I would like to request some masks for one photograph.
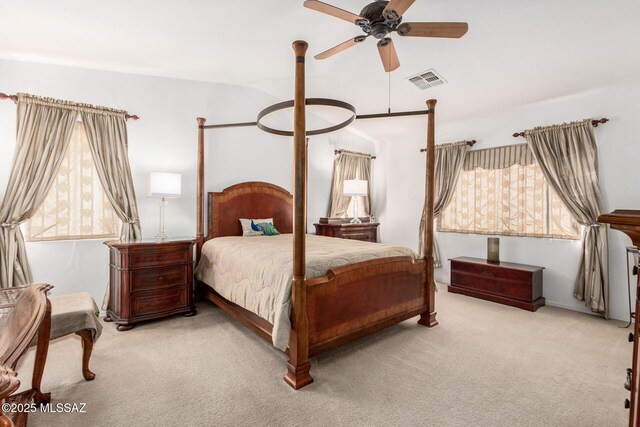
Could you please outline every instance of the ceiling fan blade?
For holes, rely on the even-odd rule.
[[[396,19],[402,16],[405,12],[416,0],[391,0],[387,5],[383,11],[383,15],[391,18]]]
[[[397,29],[398,34],[402,36],[417,37],[451,38],[459,38],[466,34],[468,30],[468,24],[464,22],[457,23],[453,22],[410,22],[400,24]]]
[[[314,56],[315,59],[320,60],[328,58],[353,46],[364,41],[367,36],[357,36],[342,43],[332,48]]]
[[[339,8],[320,1],[314,0],[307,0],[304,2],[304,6],[313,10],[327,14],[344,20],[355,24],[359,21],[367,22],[366,20],[358,15],[352,13]]]
[[[390,72],[396,70],[400,65],[399,59],[395,48],[392,39],[387,37],[379,41],[377,45],[378,49],[385,71],[386,72]]]

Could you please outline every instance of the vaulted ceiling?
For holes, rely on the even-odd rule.
[[[290,45],[295,38],[309,41],[307,96],[335,97],[353,103],[360,113],[387,111],[389,82],[372,39],[324,61],[313,61],[312,55],[362,33],[359,28],[346,22],[304,8],[301,0],[238,0],[231,2],[201,0],[179,1],[137,0],[133,1],[115,0],[101,2],[81,0],[0,0],[0,58],[23,60],[133,73],[233,84],[258,88],[281,99],[292,98],[293,55]],[[519,105],[614,84],[640,77],[640,2],[636,0],[597,1],[593,0],[483,0],[418,0],[403,17],[409,21],[467,21],[470,30],[461,40],[404,38],[393,36],[402,67],[391,74],[391,109],[396,110],[422,109],[426,98],[437,97],[442,105],[440,120],[452,120],[478,113],[494,112]],[[405,80],[408,76],[434,67],[449,83],[423,92]],[[328,0],[333,4],[356,13],[366,4],[366,0]]]

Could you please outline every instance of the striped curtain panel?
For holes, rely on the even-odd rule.
[[[366,180],[368,183],[368,196],[363,197],[361,202],[363,209],[359,210],[359,216],[372,216],[374,215],[371,199],[371,181],[372,177],[371,172],[371,166],[372,156],[368,154],[353,152],[343,150],[335,157],[328,213],[329,217],[346,217],[352,197],[343,195],[344,180]]]
[[[609,314],[609,290],[607,228],[598,224],[597,219],[602,212],[602,200],[598,177],[597,148],[591,118],[580,122],[539,128],[525,131],[527,142],[547,181],[564,203],[575,219],[584,226],[583,237],[583,250],[577,275],[575,280],[574,297],[584,302],[592,311],[603,314],[607,319]]]
[[[40,98],[20,93],[18,97],[17,114],[17,144],[6,190],[0,208],[0,289],[26,285],[32,282],[32,275],[27,256],[24,238],[19,225],[28,220],[41,205],[54,182],[70,141],[78,113],[63,103],[46,98]]]
[[[438,217],[451,202],[461,170],[467,155],[467,141],[455,142],[457,143],[443,144],[436,146],[435,155],[435,187],[434,210],[434,217]],[[423,207],[419,230],[419,253],[422,257],[424,250],[425,212]],[[442,267],[441,259],[435,234],[434,237],[434,246],[433,250],[434,266],[436,269]]]

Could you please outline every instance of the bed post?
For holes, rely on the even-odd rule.
[[[305,268],[306,206],[306,172],[307,168],[306,151],[305,94],[305,56],[308,45],[305,41],[296,40],[293,44],[293,49],[295,53],[295,85],[294,108],[294,170],[293,207],[294,211],[293,220],[293,270],[291,322],[292,326],[289,344],[289,359],[287,363],[287,373],[283,379],[294,389],[298,389],[314,381],[310,374],[308,322],[306,307]]]
[[[432,327],[437,325],[435,306],[435,281],[433,275],[434,270],[433,249],[434,198],[435,180],[435,107],[438,100],[430,99],[427,103],[429,113],[428,118],[426,159],[426,177],[424,209],[425,211],[425,218],[424,253],[426,273],[425,292],[425,303],[427,310],[421,314],[418,323],[428,327]]]
[[[204,241],[204,126],[207,119],[200,117],[197,118],[198,128],[197,168],[197,193],[196,197],[197,201],[196,212],[197,217],[196,222],[197,227],[196,234],[196,262],[200,261],[201,252]]]

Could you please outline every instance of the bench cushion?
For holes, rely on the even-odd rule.
[[[51,340],[86,329],[91,331],[94,343],[97,340],[101,333],[103,327],[98,318],[99,312],[95,302],[89,293],[84,292],[75,294],[58,296],[50,298],[52,318],[51,321]]]

